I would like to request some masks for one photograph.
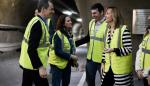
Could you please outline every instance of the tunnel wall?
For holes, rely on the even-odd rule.
[[[37,0],[0,0],[0,24],[8,24],[12,25],[25,26],[32,17],[34,13],[34,10],[36,7]]]
[[[25,27],[24,28],[20,28],[24,30],[27,24],[32,17],[33,17],[35,8],[36,8],[37,0],[0,0],[0,24],[10,25],[19,26]],[[21,32],[19,31],[7,30],[8,29],[11,29],[9,26],[8,28],[7,26],[6,30],[4,30],[0,30],[0,43],[8,43],[21,42],[23,35],[22,30]],[[11,28],[13,29],[17,29],[15,28]]]

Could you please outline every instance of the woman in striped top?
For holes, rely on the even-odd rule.
[[[129,31],[126,26],[127,25],[123,25],[123,20],[119,11],[116,7],[109,7],[106,12],[106,21],[108,24],[108,25],[105,38],[105,47],[103,55],[103,59],[102,61],[103,63],[101,69],[103,74],[102,75],[102,86],[133,86],[133,82],[132,67],[132,48],[131,35]]]

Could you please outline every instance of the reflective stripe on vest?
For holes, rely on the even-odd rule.
[[[97,63],[101,63],[102,59],[102,54],[104,47],[104,36],[106,28],[107,23],[104,21],[103,21],[99,27],[98,31],[96,33],[95,28],[95,20],[91,20],[91,22],[89,24],[89,28],[90,42],[88,50],[87,57],[88,60],[92,60],[92,61]]]
[[[102,43],[104,39],[103,38],[99,38],[94,36],[90,36],[90,40],[91,39],[99,41],[102,41]]]
[[[47,65],[47,61],[48,57],[47,55],[49,48],[50,45],[49,40],[49,34],[48,29],[46,25],[43,21],[43,20],[36,16],[28,23],[28,24],[25,31],[24,36],[21,47],[21,52],[19,62],[22,67],[28,69],[35,70],[37,69],[33,69],[32,63],[31,62],[27,51],[28,49],[28,44],[30,33],[31,30],[33,25],[38,21],[40,21],[42,29],[42,36],[40,40],[39,47],[38,45],[37,52],[39,57],[44,67],[48,66]]]
[[[127,74],[131,72],[132,70],[132,53],[129,54],[125,56],[117,56],[115,52],[110,52],[112,53],[105,53],[105,61],[106,59],[105,68],[105,72],[109,72],[108,71],[111,66],[111,68],[114,74]],[[125,32],[126,27],[125,25],[120,28],[116,28],[112,37],[110,44],[110,47],[107,42],[108,40],[107,41],[108,37],[108,29],[107,31],[105,45],[106,43],[106,48],[122,48],[123,46],[122,41],[122,37],[124,30]]]
[[[48,27],[50,26],[51,19],[49,17],[47,20]],[[48,29],[49,29],[50,28],[48,28]]]
[[[68,61],[67,60],[56,55],[55,52],[54,48],[51,48],[49,53],[50,55],[48,62],[49,63],[53,65],[54,65],[60,69],[62,69],[66,68],[66,67],[68,63]],[[70,53],[71,46],[70,45],[68,38],[58,30],[57,30],[54,35],[53,38],[52,42],[52,46],[54,46],[54,38],[56,34],[58,35],[61,40],[62,48],[63,51],[67,53]]]
[[[47,43],[46,36],[46,34],[44,34],[43,44],[42,42],[43,45],[39,45],[39,47],[45,47],[49,46],[49,43]],[[23,37],[23,40],[27,43],[28,43],[28,39],[25,37]],[[46,33],[46,30],[49,30],[49,28],[45,29],[44,28],[44,33]],[[45,22],[41,21],[43,20],[39,18],[39,21],[43,23]],[[27,37],[29,37],[29,34],[27,34]],[[50,22],[50,19],[47,20]],[[37,18],[36,22],[38,20]],[[33,21],[33,23],[32,26],[34,23]],[[46,25],[45,24],[45,26],[46,26]],[[30,28],[31,28],[31,27],[30,26]],[[42,30],[43,30],[43,29],[42,28]]]
[[[150,50],[149,50],[142,48],[142,52],[144,52],[146,54],[150,54]]]

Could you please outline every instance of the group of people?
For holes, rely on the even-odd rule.
[[[88,86],[95,86],[95,82],[96,72],[98,71],[100,75],[101,79],[101,86],[134,86],[133,80],[132,55],[132,45],[131,34],[128,29],[127,25],[124,24],[122,16],[120,12],[117,7],[108,7],[105,14],[104,7],[99,3],[95,3],[97,4],[92,5],[90,10],[93,19],[89,23],[89,27],[87,36],[79,40],[74,41],[70,32],[72,28],[72,21],[70,16],[62,15],[58,18],[54,34],[49,33],[51,29],[50,26],[50,18],[54,13],[54,7],[52,3],[48,0],[39,0],[38,3],[35,17],[32,18],[28,24],[25,31],[21,47],[21,53],[19,61],[20,66],[23,70],[22,86],[32,86],[33,82],[37,86],[49,86],[46,69],[48,62],[51,68],[50,72],[52,75],[52,86],[69,86],[71,75],[71,66],[78,67],[78,57],[75,53],[77,47],[85,43],[89,43],[87,55],[86,68],[86,79]],[[139,78],[144,80],[144,86],[149,86],[150,84],[150,43],[150,26],[146,28],[147,33],[144,36],[142,43],[140,44],[136,59],[136,71]]]

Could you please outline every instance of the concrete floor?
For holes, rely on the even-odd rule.
[[[20,86],[22,81],[21,80],[22,76],[21,78],[22,72],[22,71],[19,67],[18,63],[18,59],[19,53],[17,52],[8,52],[6,53],[0,54],[0,86]]]
[[[20,68],[18,63],[20,52],[12,51],[14,52],[10,52],[0,53],[0,86],[21,86],[22,78],[22,72],[21,68]],[[79,69],[75,68],[72,68],[72,72],[71,77],[70,86],[77,86],[77,84],[78,84],[81,77],[82,77],[83,71],[81,73],[80,69],[81,71],[80,67]],[[85,49],[82,49],[80,52],[80,50],[76,52],[79,52],[79,57],[82,57],[80,58],[79,59],[79,63],[84,64],[85,64],[85,63],[84,57],[85,59],[85,55],[83,55],[83,52],[85,52]],[[49,74],[49,80],[51,86],[51,78]],[[84,60],[83,62],[82,60],[83,60]]]
[[[18,63],[18,61],[20,53],[15,51],[12,52],[0,53],[0,86],[21,86],[22,78],[22,71],[19,66]],[[79,71],[74,68],[72,68],[71,80],[70,85],[70,86],[87,86],[86,82],[85,81],[85,77],[83,77],[84,73],[84,68],[83,64],[87,63],[86,62],[86,53],[87,51],[85,46],[80,46],[82,47],[77,48],[77,54],[79,57],[79,65],[80,63]],[[143,86],[142,83],[142,81],[138,80],[136,79],[138,78],[134,78],[135,84],[135,86]],[[96,82],[96,86],[100,86],[100,80],[99,75],[97,72]],[[84,81],[83,84],[84,85],[81,85],[80,81]],[[49,80],[51,84],[51,77],[49,77]],[[82,64],[82,69],[81,67]],[[80,79],[83,78],[82,80]]]

